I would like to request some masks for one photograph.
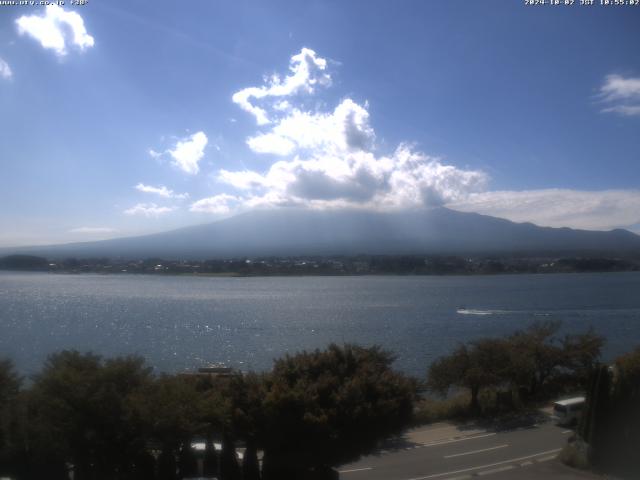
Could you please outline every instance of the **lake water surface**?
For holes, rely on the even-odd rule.
[[[562,320],[565,332],[579,332],[591,327],[607,337],[606,359],[640,345],[640,273],[513,275],[481,276],[400,276],[221,278],[179,276],[12,273],[0,271],[0,355],[12,358],[21,372],[28,374],[37,371],[48,353],[67,348],[90,350],[105,355],[140,354],[159,370],[173,372],[197,367],[209,362],[223,362],[242,369],[269,369],[273,359],[287,352],[326,346],[330,342],[354,342],[364,345],[379,344],[397,353],[397,367],[411,374],[423,376],[430,362],[464,340],[510,333],[536,320]]]

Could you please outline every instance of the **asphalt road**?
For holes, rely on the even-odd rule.
[[[538,471],[546,470],[543,477],[550,480],[554,478],[552,471],[564,468],[555,459],[559,451],[566,443],[571,431],[548,422],[542,424],[500,431],[485,430],[478,428],[459,428],[449,424],[441,424],[422,429],[414,430],[386,446],[374,455],[366,456],[357,462],[339,467],[341,480],[458,480],[480,476],[503,478],[515,478]],[[516,469],[528,469],[518,475]],[[576,478],[582,478],[578,472]]]

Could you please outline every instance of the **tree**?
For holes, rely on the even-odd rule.
[[[264,401],[266,420],[264,438],[263,479],[299,479],[312,478],[330,470],[331,466],[352,460],[374,448],[379,440],[399,431],[408,424],[411,417],[417,387],[413,380],[391,369],[393,356],[377,347],[365,348],[347,344],[343,346],[332,344],[325,350],[286,356],[276,361],[272,373],[265,380],[266,395]]]
[[[452,387],[469,389],[471,396],[471,410],[477,412],[479,408],[478,397],[481,390],[485,388],[507,386],[518,389],[523,400],[539,396],[546,396],[554,392],[552,388],[585,387],[591,370],[597,365],[604,338],[590,330],[582,334],[565,335],[561,340],[557,336],[560,326],[559,322],[548,321],[532,323],[529,327],[502,338],[489,338],[470,342],[459,346],[449,355],[444,356],[435,361],[429,368],[427,386],[433,391],[446,395]]]
[[[12,362],[8,359],[0,359],[0,475],[15,473],[17,452],[19,448],[19,440],[16,436],[14,420],[17,412],[17,404],[16,400],[18,397],[22,380],[17,373]]]
[[[164,479],[175,479],[177,466],[176,456],[182,448],[183,451],[184,468],[189,468],[189,455],[185,449],[190,448],[192,437],[202,429],[202,414],[199,408],[200,404],[200,393],[197,388],[197,379],[186,376],[174,375],[162,375],[133,394],[130,399],[130,407],[134,418],[142,425],[148,438],[159,447],[160,453],[158,460],[160,477]]]
[[[146,443],[138,424],[132,421],[127,400],[132,394],[146,385],[150,379],[150,370],[141,358],[135,357],[116,358],[105,362],[97,355],[72,351],[63,351],[48,358],[42,371],[35,377],[28,403],[29,443],[35,451],[33,456],[46,459],[45,463],[71,463],[74,467],[74,478],[122,478],[132,470],[135,462],[144,452]]]
[[[474,412],[479,411],[479,403],[478,399],[481,389],[500,385],[507,377],[510,367],[511,352],[509,343],[500,339],[483,339],[472,342],[467,345],[462,344],[450,355],[442,357],[434,362],[429,369],[427,386],[433,391],[446,395],[452,387],[468,388],[471,394],[470,409]]]
[[[528,397],[533,397],[550,377],[556,368],[563,364],[565,358],[563,350],[557,343],[555,336],[560,327],[560,322],[547,321],[545,322],[534,322],[525,330],[516,332],[508,338],[512,345],[512,366],[512,379],[515,384],[520,387],[521,392],[526,392]]]
[[[556,321],[534,322],[526,329],[515,333],[507,338],[512,347],[510,379],[513,385],[519,388],[523,398],[544,397],[556,393],[552,387],[555,379],[555,390],[570,387],[585,388],[591,371],[596,367],[604,341],[603,337],[597,334],[591,329],[582,334],[567,334],[561,339],[557,336],[561,323]]]
[[[628,388],[636,393],[640,393],[640,346],[626,354],[620,356],[616,359],[615,364],[619,371],[622,372],[621,375],[626,383]]]
[[[578,387],[583,389],[587,387],[589,377],[591,372],[598,366],[602,348],[605,342],[604,337],[595,333],[592,328],[582,334],[578,334],[566,335],[562,340],[561,344],[564,357],[561,367],[559,367],[569,374],[564,376],[571,380]]]

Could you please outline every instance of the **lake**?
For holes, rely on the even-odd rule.
[[[566,274],[473,276],[398,276],[221,278],[192,276],[60,274],[0,272],[0,356],[10,356],[24,375],[36,372],[48,354],[61,349],[89,350],[106,355],[139,354],[160,371],[174,372],[220,361],[237,368],[258,370],[269,369],[273,359],[286,353],[323,347],[332,342],[353,342],[363,345],[379,344],[397,354],[396,368],[423,377],[430,362],[451,350],[458,342],[513,332],[537,320],[562,320],[563,332],[581,332],[591,327],[608,338],[604,353],[607,360],[640,344],[640,273]]]

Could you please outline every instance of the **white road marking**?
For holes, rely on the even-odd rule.
[[[493,433],[483,434],[484,435],[469,436],[464,438],[456,439],[451,439],[447,440],[423,444],[425,447],[429,447],[443,445],[463,441],[470,440],[492,436],[497,434],[494,431]]]
[[[528,466],[533,464],[534,463],[530,461],[526,461],[522,463],[519,465],[522,467]]]
[[[566,430],[564,431],[560,432],[563,434],[573,433],[573,430]]]
[[[460,453],[449,455],[444,456],[445,459],[474,454],[484,452],[498,449],[505,448],[509,446],[508,444],[504,444],[502,445],[496,446],[483,449],[476,450],[462,453]]]
[[[481,476],[500,472],[510,470],[514,468],[516,468],[512,465],[508,465],[506,466],[505,466],[489,470],[478,472],[477,476]]]
[[[447,425],[449,426],[445,426],[436,428],[427,428],[420,430],[415,430],[414,432],[418,433],[419,432],[432,432],[440,430],[450,430],[458,428],[454,425]]]
[[[363,468],[351,469],[345,470],[341,470],[337,472],[341,474],[347,473],[350,473],[355,472],[372,470],[372,467],[365,467]]]
[[[507,460],[490,464],[472,467],[454,471],[446,472],[419,477],[414,477],[407,480],[424,480],[449,475],[453,475],[479,469],[488,468],[499,465],[503,465],[508,463],[512,463],[543,455],[560,452],[561,448],[545,451],[534,454]]]
[[[557,455],[553,454],[555,455],[550,455],[545,457],[537,458],[536,461],[538,463],[547,461],[555,459]]]

